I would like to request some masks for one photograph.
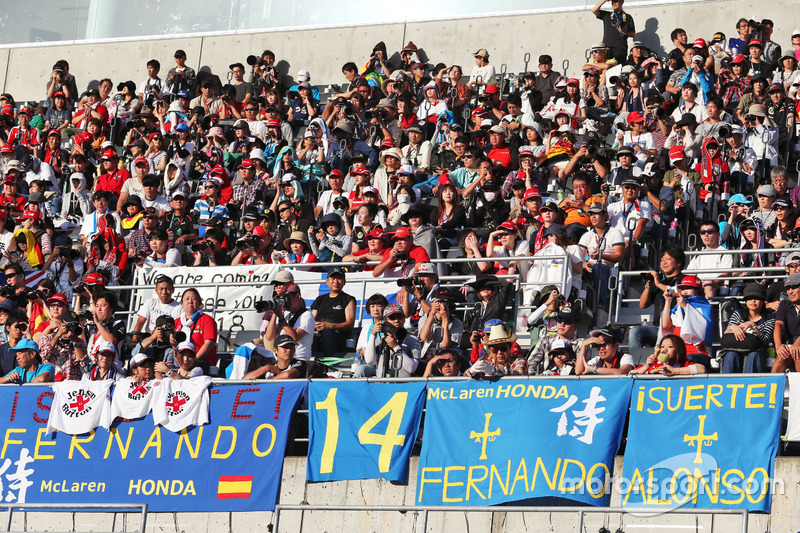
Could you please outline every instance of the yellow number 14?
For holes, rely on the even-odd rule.
[[[408,396],[408,392],[397,392],[373,415],[362,425],[358,432],[359,442],[363,445],[371,444],[380,446],[378,466],[381,473],[389,472],[393,448],[405,445],[405,435],[399,435],[400,427]],[[316,403],[316,409],[328,411],[324,445],[321,458],[320,473],[331,473],[338,442],[339,424],[338,408],[336,402],[337,388],[331,388],[325,400]],[[384,419],[389,414],[389,419],[385,434],[371,433],[376,425]]]

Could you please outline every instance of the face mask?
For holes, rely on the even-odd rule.
[[[335,208],[334,213],[340,216],[343,216],[345,212],[343,209],[336,209]]]
[[[485,192],[484,195],[486,201],[490,202],[494,200],[496,196],[496,193],[494,192]]]
[[[397,201],[402,204],[409,203],[411,197],[407,194],[402,194],[397,196]]]

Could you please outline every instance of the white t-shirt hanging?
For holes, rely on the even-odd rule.
[[[111,408],[112,419],[119,417],[132,420],[144,417],[151,411],[156,389],[160,388],[162,384],[161,380],[138,381],[133,378],[129,377],[116,382]]]
[[[209,423],[209,394],[207,390],[213,380],[207,376],[201,376],[189,379],[167,379],[162,381],[162,386],[155,388],[152,406],[153,417],[155,425],[161,425],[166,429],[176,433],[187,427],[204,425]]]
[[[111,410],[111,401],[109,389],[114,382],[110,380],[102,381],[66,381],[54,383],[53,388],[54,396],[47,426],[47,435],[56,430],[71,435],[77,435],[87,433],[100,426],[108,430],[112,423]]]

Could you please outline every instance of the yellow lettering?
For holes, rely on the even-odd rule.
[[[219,426],[217,432],[212,451],[211,458],[218,459],[226,459],[230,457],[234,451],[237,439],[237,432],[235,427],[229,426]],[[231,433],[231,440],[229,448],[226,453],[218,453],[217,449],[220,442],[220,438],[223,431],[227,431]]]
[[[648,394],[650,400],[658,404],[658,410],[654,410],[648,406],[647,412],[651,414],[658,414],[663,411],[664,405],[662,401],[658,398],[654,396],[654,391],[664,391],[667,389],[664,387],[653,387],[649,389]]]
[[[607,466],[603,463],[595,463],[589,471],[586,477],[586,484],[589,495],[596,499],[601,498],[606,493],[609,483],[610,473]],[[598,468],[602,468],[605,472],[602,479],[602,491],[599,493],[592,493],[592,487],[595,473]]]
[[[692,392],[702,391],[705,385],[693,385],[686,388],[686,397],[685,410],[698,410],[702,408],[702,405],[693,405],[691,402],[694,400],[702,400],[703,396],[702,393],[697,395]]]
[[[270,424],[263,424],[258,426],[254,433],[252,443],[252,448],[253,452],[256,457],[264,457],[270,454],[273,448],[276,441],[276,429]],[[266,451],[262,452],[259,450],[257,445],[260,432],[264,429],[268,429],[271,435],[269,447]]]
[[[712,401],[718,407],[722,407],[722,403],[717,400],[716,397],[723,393],[723,387],[719,384],[711,384],[707,386],[706,395],[706,400],[705,409],[709,411]]]
[[[564,398],[568,398],[568,393],[567,388],[564,384],[560,389],[558,393],[556,394],[555,398],[564,397]]]
[[[427,400],[438,399],[439,399],[440,395],[440,389],[433,387],[429,387],[428,389],[428,393]]]
[[[765,469],[759,467],[753,470],[747,480],[745,487],[745,491],[748,501],[755,504],[761,501],[766,495],[769,485],[769,476]],[[760,484],[761,489],[758,494],[758,498],[754,499],[750,496],[753,491],[751,489],[751,484],[755,483],[755,477],[756,473],[762,473],[762,480]]]
[[[193,480],[189,480],[184,491],[184,495],[186,495],[190,494],[194,496],[196,496],[196,491],[194,485]]]
[[[418,503],[422,501],[425,483],[440,483],[443,481],[440,479],[435,479],[433,478],[429,479],[425,477],[428,472],[441,472],[443,468],[439,467],[423,467],[420,476],[420,489],[418,499]]]
[[[467,469],[461,466],[455,466],[451,467],[445,467],[443,486],[443,491],[442,502],[459,502],[463,501],[463,498],[451,498],[447,496],[448,487],[456,487],[465,485],[463,482],[449,482],[449,476],[451,471],[462,471]]]
[[[155,490],[156,485],[154,481],[152,480],[145,480],[142,485],[142,493],[145,495],[151,495]]]
[[[745,497],[744,491],[742,489],[739,485],[740,482],[744,480],[744,473],[736,468],[725,472],[722,477],[722,483],[727,489],[726,494],[740,493],[738,499],[733,500],[727,499],[720,499],[721,503],[726,504],[739,504],[743,502]],[[733,475],[737,475],[737,481],[729,482],[728,478]]]
[[[633,492],[638,492],[642,497],[642,503],[644,504],[646,500],[646,493],[644,480],[637,467],[634,472],[630,482],[628,492],[626,493],[622,503],[623,505],[627,504],[628,500]],[[637,483],[637,478],[638,480],[638,486]]]
[[[717,504],[719,499],[720,469],[718,467],[713,473],[712,481],[713,489],[708,483],[705,477],[698,468],[695,468],[694,473],[695,479],[699,480],[698,489],[702,490],[707,494],[709,499],[712,503]]]
[[[128,491],[129,495],[134,493],[134,489],[137,496],[140,492],[141,488],[141,480],[136,480],[135,482],[132,478],[129,482],[129,489]]]
[[[732,389],[731,395],[730,408],[735,410],[736,406],[736,400],[737,394],[739,389],[743,388],[745,386],[742,384],[726,384],[726,388]]]
[[[522,458],[519,463],[510,491],[513,495],[517,481],[521,479],[524,480],[525,487],[525,491],[528,492],[530,491],[529,486],[527,468],[526,463],[524,458]],[[519,473],[522,472],[522,474]]]
[[[49,481],[42,481],[41,484],[40,492],[52,492],[53,487],[51,486],[53,485],[52,480],[47,480]]]
[[[21,440],[11,439],[10,436],[16,433],[23,434],[27,431],[23,428],[8,428],[5,433],[4,444],[1,452],[0,453],[0,459],[5,458],[6,453],[7,449],[10,444],[17,444],[21,445],[23,443]]]
[[[561,458],[557,459],[552,478],[549,476],[541,457],[537,457],[535,465],[534,474],[531,484],[533,490],[535,489],[536,481],[540,467],[547,484],[550,490],[556,490],[556,484],[561,464]]]
[[[504,394],[507,399],[508,397],[511,389],[511,385],[506,386],[500,385],[496,386],[496,397],[499,398]]]
[[[676,411],[680,408],[683,398],[684,387],[678,387],[679,394],[677,403],[673,406],[671,401],[672,391],[675,390],[671,387],[667,389],[667,406],[670,411]]]
[[[116,441],[122,459],[126,459],[129,449],[134,428],[131,426],[129,429],[126,441],[124,445],[119,434],[119,427],[113,428],[109,431],[109,436],[103,459],[108,459],[113,441]]]
[[[560,492],[573,492],[580,489],[583,484],[586,477],[586,471],[584,466],[581,462],[570,459],[565,459],[562,470],[558,488]],[[565,487],[564,482],[568,467],[571,463],[579,467],[581,473],[580,480],[576,483],[574,480],[570,479],[570,487]]]
[[[95,435],[95,430],[93,430],[89,433],[89,437],[81,438],[76,435],[72,436],[68,458],[72,460],[74,452],[77,449],[85,459],[90,459],[88,454],[81,445],[92,441]]]
[[[469,501],[470,497],[470,492],[472,488],[479,495],[481,499],[486,499],[484,495],[480,492],[475,483],[483,481],[488,477],[489,471],[487,467],[483,465],[477,465],[473,466],[470,466],[468,471],[466,493],[466,501]],[[483,469],[483,476],[479,478],[475,478],[472,472],[478,469]]]
[[[156,495],[161,494],[168,495],[169,493],[169,481],[167,480],[158,480],[156,486]]]
[[[203,426],[197,428],[197,437],[194,448],[192,447],[191,442],[188,436],[188,427],[181,430],[176,448],[175,459],[179,459],[182,446],[185,443],[191,458],[195,459],[198,458],[203,431]]]
[[[529,384],[527,388],[527,391],[526,396],[528,397],[539,398],[541,387],[540,385],[533,385]]]
[[[641,386],[637,394],[637,399],[636,410],[640,412],[641,412],[643,408],[644,398],[644,393],[645,387]]]
[[[674,503],[681,505],[687,501],[690,497],[696,500],[697,487],[692,473],[687,468],[678,468],[673,474],[671,478],[671,496]],[[688,479],[690,484],[682,500],[677,499],[676,490],[680,487],[680,483],[678,481],[680,472],[684,472]]]
[[[756,389],[766,389],[766,383],[757,383],[755,384],[749,384],[747,387],[745,405],[745,409],[762,408],[766,407],[764,403],[753,403],[753,400],[766,397],[766,392],[761,392],[757,393],[753,391]]]
[[[505,484],[500,476],[499,472],[494,464],[490,465],[491,470],[490,473],[490,481],[488,494],[488,498],[491,499],[493,491],[493,482],[495,478],[497,479],[502,491],[504,495],[508,495],[508,491],[510,480],[511,460],[508,460],[506,470],[506,475]]]
[[[487,389],[482,388],[480,389],[478,389],[476,394],[477,398],[484,398],[484,397],[486,390]]]
[[[140,456],[140,459],[144,458],[150,447],[154,447],[156,450],[156,458],[161,458],[161,426],[156,426],[150,436],[147,443],[142,452]]]
[[[55,442],[56,434],[54,432],[50,438],[51,442],[43,441],[42,438],[46,433],[47,429],[45,428],[40,428],[37,434],[36,442],[34,452],[34,460],[43,459],[54,459],[54,455],[43,455],[39,453],[40,447],[47,446],[54,446],[58,443]]]

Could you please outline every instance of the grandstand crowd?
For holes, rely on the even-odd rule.
[[[137,81],[104,79],[87,91],[63,59],[55,62],[39,106],[18,105],[11,94],[0,94],[1,261],[5,284],[0,293],[0,382],[17,383],[71,379],[182,378],[221,373],[230,378],[291,378],[323,374],[322,359],[356,349],[353,376],[469,376],[659,373],[764,372],[793,370],[800,357],[800,254],[799,213],[800,187],[791,188],[789,171],[797,162],[800,29],[773,41],[773,21],[745,19],[712,35],[689,35],[681,27],[671,31],[673,49],[663,58],[636,39],[636,24],[621,0],[601,1],[592,9],[604,34],[579,72],[560,76],[548,54],[539,55],[536,71],[498,76],[489,50],[479,48],[463,66],[437,63],[413,42],[394,52],[380,41],[367,56],[343,63],[341,88],[315,86],[309,71],[300,69],[290,84],[271,50],[231,64],[228,76],[192,70],[182,49],[164,66],[153,58]],[[222,364],[217,359],[218,328],[195,288],[174,299],[174,281],[166,274],[155,278],[155,295],[138,310],[132,331],[118,315],[131,296],[112,287],[132,283],[134,269],[280,264],[259,339]],[[625,271],[643,271],[639,307],[652,315],[649,323],[623,328],[609,321],[612,275]],[[363,271],[396,286],[396,299],[375,293],[362,305],[371,318],[356,329],[357,301],[346,289],[349,273]],[[325,272],[328,289],[307,308],[293,271]],[[741,250],[735,254],[687,255],[687,251]],[[531,346],[517,343],[517,332],[533,331]],[[655,348],[640,362],[626,351]],[[441,281],[445,276],[468,276],[466,283]]]

